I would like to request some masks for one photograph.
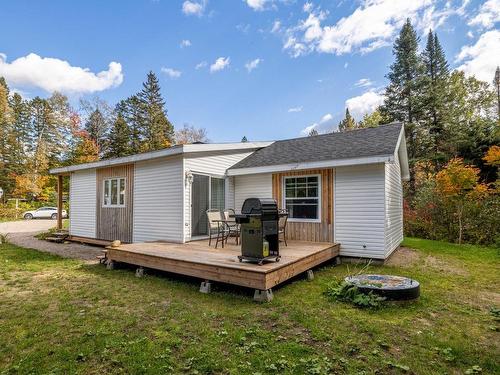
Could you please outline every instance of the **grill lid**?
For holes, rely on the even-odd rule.
[[[249,198],[244,201],[241,211],[241,213],[246,215],[253,214],[262,214],[263,211],[278,210],[276,200],[269,198],[264,199],[256,198]]]

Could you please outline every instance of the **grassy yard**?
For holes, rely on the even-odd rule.
[[[491,309],[500,307],[500,274],[498,249],[473,246],[462,246],[417,239],[406,239],[405,246],[419,250],[405,252],[408,265],[372,266],[369,271],[410,276],[420,281],[422,296],[418,302],[400,305],[390,304],[378,310],[360,310],[344,303],[329,301],[323,294],[329,281],[357,271],[355,266],[327,266],[317,271],[312,283],[300,278],[274,291],[274,301],[266,305],[252,302],[251,291],[218,285],[211,295],[199,294],[199,281],[166,275],[151,275],[138,280],[131,269],[108,271],[102,266],[90,265],[4,244],[0,246],[0,373],[72,373],[91,374],[114,373],[195,373],[262,374],[275,373],[318,374],[328,373],[371,374],[428,374],[499,373],[500,344],[499,321]]]

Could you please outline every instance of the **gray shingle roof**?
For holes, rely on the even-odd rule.
[[[373,128],[361,129],[340,133],[333,133],[307,137],[277,141],[266,147],[256,151],[230,168],[230,169],[247,168],[276,165],[342,159],[377,156],[385,156],[394,154],[402,125],[401,123],[394,123]]]

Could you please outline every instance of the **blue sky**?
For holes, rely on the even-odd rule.
[[[428,27],[436,29],[451,66],[490,81],[500,60],[500,0],[473,1],[389,0],[338,1],[248,0],[195,0],[185,1],[163,0],[109,1],[18,1],[1,2],[2,32],[0,36],[0,75],[5,76],[10,86],[27,97],[46,96],[55,89],[66,93],[76,106],[80,97],[99,96],[112,104],[138,91],[149,70],[155,71],[159,77],[170,120],[178,127],[187,124],[206,128],[211,141],[239,141],[244,134],[251,140],[265,140],[297,137],[313,127],[321,131],[331,130],[342,116],[347,105],[358,119],[381,102],[386,73],[392,61],[391,45],[406,16],[411,17],[424,44]]]

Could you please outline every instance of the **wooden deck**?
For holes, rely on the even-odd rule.
[[[126,244],[113,248],[108,247],[107,256],[109,261],[126,263],[159,270],[196,277],[206,280],[227,283],[262,290],[267,290],[289,279],[339,255],[339,245],[327,242],[310,242],[288,241],[288,247],[281,243],[280,250],[281,260],[277,262],[270,262],[260,266],[246,262],[240,263],[237,257],[240,253],[240,247],[229,243],[223,248],[208,247],[208,241],[194,241],[184,244],[179,244],[160,242]]]

